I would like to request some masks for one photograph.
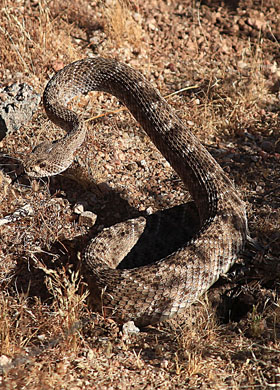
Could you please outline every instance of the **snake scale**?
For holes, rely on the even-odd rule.
[[[82,261],[85,266],[85,274],[95,309],[102,310],[104,314],[122,323],[133,320],[139,327],[169,319],[189,306],[216,281],[221,273],[227,272],[236,259],[238,254],[244,247],[248,233],[245,207],[232,183],[220,166],[188,128],[184,125],[158,91],[140,72],[113,59],[95,57],[74,62],[57,72],[48,83],[43,94],[43,103],[48,116],[55,124],[68,131],[64,138],[54,142],[45,142],[37,146],[28,157],[25,166],[26,173],[32,177],[39,177],[55,175],[67,169],[72,162],[74,153],[84,140],[86,132],[85,122],[81,117],[66,107],[66,103],[75,96],[93,91],[101,91],[112,94],[124,104],[146,132],[154,144],[181,178],[193,198],[198,212],[199,224],[198,230],[191,239],[187,238],[181,247],[162,259],[149,259],[149,264],[124,269],[116,268],[123,258],[128,254],[145,229],[145,218],[141,217],[120,223],[104,230],[92,240],[85,250]]]

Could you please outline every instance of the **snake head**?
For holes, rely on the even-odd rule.
[[[73,154],[61,153],[60,149],[60,145],[55,142],[54,143],[48,142],[43,142],[34,148],[30,155],[26,159],[24,163],[25,172],[29,176],[35,178],[51,176],[56,175],[62,172],[68,168],[71,164],[73,160]]]

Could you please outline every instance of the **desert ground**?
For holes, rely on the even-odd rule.
[[[0,61],[1,88],[16,82],[25,83],[41,96],[47,82],[54,73],[72,61],[97,55],[117,59],[139,70],[155,85],[181,118],[219,163],[234,183],[246,205],[250,234],[257,246],[248,245],[228,274],[222,276],[209,291],[181,315],[171,320],[142,329],[137,333],[127,333],[120,325],[89,308],[87,304],[87,287],[79,266],[80,255],[87,242],[103,228],[136,216],[148,214],[184,203],[190,196],[181,181],[133,118],[113,96],[96,92],[73,101],[74,109],[88,119],[88,133],[85,141],[77,153],[72,167],[62,174],[48,179],[31,179],[24,175],[23,163],[34,146],[43,141],[61,138],[65,133],[50,122],[40,103],[30,119],[21,124],[18,130],[7,132],[0,142],[0,221],[5,221],[0,226],[0,388],[9,389],[266,389],[280,389],[280,125],[280,0],[227,0],[223,1],[159,0],[37,0],[0,0]],[[80,216],[82,210],[95,214],[98,218],[92,229]],[[28,211],[13,219],[8,218],[23,208]]]

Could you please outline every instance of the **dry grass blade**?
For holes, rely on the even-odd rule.
[[[109,115],[116,114],[123,111],[127,110],[127,108],[126,107],[122,107],[122,108],[105,112],[105,113],[92,117],[85,120],[85,122],[89,122],[94,120],[97,119],[108,116]],[[188,90],[195,89],[199,87],[198,85],[195,85],[187,87],[181,89],[177,91],[175,91],[163,97],[166,99],[172,96],[174,96],[180,93]]]

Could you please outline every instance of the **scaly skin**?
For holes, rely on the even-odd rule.
[[[75,62],[67,66],[56,74],[48,83],[44,93],[43,102],[47,114],[52,121],[69,132],[65,137],[53,144],[45,143],[34,150],[25,166],[27,173],[33,177],[54,175],[66,169],[72,162],[73,154],[83,141],[86,130],[83,122],[76,114],[65,107],[68,100],[79,94],[84,94],[90,91],[102,91],[110,93],[122,101],[147,133],[155,145],[179,175],[190,192],[198,210],[200,227],[192,239],[187,239],[181,248],[165,258],[154,262],[152,257],[148,264],[129,269],[116,269],[117,265],[135,243],[145,228],[145,220],[141,218],[122,223],[105,230],[91,242],[85,252],[83,259],[87,270],[85,274],[95,307],[120,322],[132,320],[139,326],[143,326],[170,318],[183,310],[192,303],[216,281],[221,273],[227,272],[244,246],[248,233],[245,207],[232,183],[219,165],[191,132],[181,121],[155,88],[137,71],[114,60],[97,57]]]

